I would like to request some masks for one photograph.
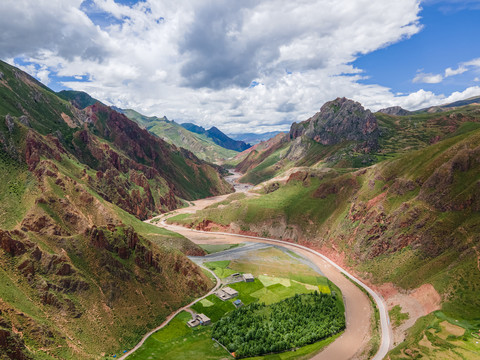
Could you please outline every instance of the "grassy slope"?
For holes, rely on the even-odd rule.
[[[165,118],[151,117],[147,117],[138,113],[133,110],[128,109],[123,112],[131,119],[166,141],[179,147],[182,147],[193,152],[198,158],[211,162],[215,162],[235,156],[238,152],[226,149],[216,144],[204,135],[194,133],[187,130],[175,122],[166,120]]]
[[[18,165],[6,162],[11,176],[4,184],[15,193],[3,192],[2,210],[9,211],[9,207],[16,207],[21,213],[16,217],[2,217],[2,229],[13,228],[25,215],[48,216],[65,231],[74,235],[61,237],[28,232],[29,239],[51,256],[66,253],[78,276],[58,276],[33,261],[37,273],[27,278],[16,270],[25,261],[32,261],[29,252],[21,257],[12,257],[1,252],[0,256],[2,291],[0,297],[5,303],[3,310],[11,309],[26,316],[34,325],[24,330],[23,342],[32,350],[34,358],[38,359],[58,357],[66,359],[85,358],[98,358],[100,353],[116,351],[121,347],[131,347],[147,331],[158,324],[174,309],[189,301],[191,297],[201,294],[204,290],[192,288],[190,281],[194,276],[185,277],[181,269],[185,268],[192,275],[193,266],[175,248],[183,251],[196,250],[195,246],[179,235],[142,222],[115,206],[107,202],[88,188],[86,182],[72,172],[69,178],[77,182],[77,186],[87,191],[78,193],[68,188],[61,194],[69,199],[70,204],[64,202],[61,208],[56,207],[58,187],[47,180],[41,194],[33,184],[30,189],[17,189],[17,179],[31,175]],[[75,233],[75,227],[68,223],[61,209],[78,210],[83,206],[83,212],[94,218],[94,223],[98,225],[106,224],[105,217],[111,221],[134,227],[139,235],[148,237],[155,252],[162,255],[162,270],[160,274],[149,268],[145,270],[137,266],[133,256],[123,260],[117,253],[91,247],[87,236]],[[68,299],[82,315],[76,320],[73,314],[60,312],[56,305],[45,304],[38,286],[43,282],[54,284],[70,279],[75,282],[80,277],[90,288],[85,291],[67,291],[65,296],[61,288],[57,291],[50,291],[62,305]],[[88,192],[95,198],[96,210],[78,201]],[[17,315],[8,317],[9,321],[18,327],[21,320]],[[39,327],[53,334],[44,338],[37,335]],[[39,195],[48,200],[47,204],[34,204]],[[195,281],[209,283],[204,275]],[[67,334],[67,340],[60,335]],[[57,163],[61,170],[63,164]],[[123,226],[116,231],[122,232]],[[179,270],[174,270],[178,263]]]
[[[134,123],[118,115],[109,108],[98,104],[96,114],[90,114],[90,119],[95,116],[98,120],[94,124],[90,121],[84,126],[86,115],[33,78],[1,61],[0,70],[4,76],[0,83],[0,112],[2,127],[0,137],[0,142],[7,142],[2,147],[20,162],[25,159],[26,146],[25,142],[30,128],[42,135],[47,135],[50,139],[57,138],[62,147],[77,160],[93,170],[92,179],[96,180],[95,189],[106,198],[136,215],[133,203],[140,202],[138,198],[142,197],[144,207],[142,217],[171,209],[180,203],[178,197],[195,199],[229,191],[229,187],[220,177],[217,169],[197,159],[193,154],[182,151],[154,138],[146,132],[142,132]],[[96,179],[96,171],[112,170],[115,174],[111,173],[113,180]],[[7,130],[3,116],[11,114],[15,124],[13,133]],[[144,178],[140,182],[149,181],[149,188],[137,185],[131,178]],[[40,136],[29,136],[37,142],[46,141]],[[151,176],[151,170],[142,165],[154,168],[159,174]],[[88,141],[82,133],[83,128],[88,128]],[[50,144],[54,149],[59,147],[55,144]],[[114,161],[117,154],[120,160]],[[141,195],[136,196],[137,189]],[[173,191],[177,197],[171,196]],[[26,120],[21,119],[24,114]]]
[[[78,120],[78,111],[47,88],[20,71],[0,62],[0,69],[5,77],[0,82],[0,228],[1,243],[0,264],[0,331],[9,335],[6,347],[0,345],[0,358],[18,350],[17,359],[23,354],[26,358],[43,359],[100,359],[103,354],[134,345],[145,332],[156,326],[174,309],[205,292],[212,282],[179,251],[201,254],[201,249],[179,235],[142,222],[132,215],[107,201],[94,180],[97,172],[73,155],[74,133],[80,130],[70,128],[61,113],[70,117],[74,123]],[[199,179],[207,169],[193,169],[188,165],[195,160],[185,160],[178,151],[172,156],[184,173],[182,186],[189,187],[188,177]],[[28,138],[41,150],[34,166],[25,163]],[[95,225],[104,235],[104,243],[91,235]],[[111,141],[93,136],[104,147],[116,148]],[[127,191],[145,191],[143,187],[130,183],[127,187]],[[206,196],[209,192],[200,186],[192,196]],[[57,135],[68,152],[60,152],[55,142]],[[168,190],[168,185],[162,182],[153,196],[161,196],[162,185]],[[7,127],[6,114],[12,115],[13,129]],[[130,174],[118,174],[117,179],[127,181]],[[124,151],[115,149],[119,155],[126,156]],[[26,122],[19,117],[25,114],[27,118]]]

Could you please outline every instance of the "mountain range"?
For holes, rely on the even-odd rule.
[[[224,142],[231,145],[236,143],[218,130],[214,132],[219,134],[218,138],[224,141],[217,140],[216,142],[210,138],[205,130],[196,132],[190,131],[174,121],[170,121],[166,117],[148,116],[143,115],[132,109],[122,109],[115,107],[111,107],[116,111],[125,115],[131,120],[137,123],[141,127],[158,136],[169,143],[188,150],[192,152],[201,159],[214,163],[236,156],[237,152],[223,145]],[[58,93],[58,96],[70,102],[78,108],[83,109],[98,102],[98,101],[85,92],[69,90],[63,90]]]
[[[136,122],[150,132],[158,136],[167,142],[186,149],[190,151],[200,158],[213,163],[217,163],[229,158],[234,157],[238,152],[217,144],[213,140],[202,133],[199,134],[188,130],[174,121],[170,121],[165,117],[160,118],[156,117],[147,117],[133,110],[129,109],[124,110],[118,109],[119,112],[124,113],[127,117]]]
[[[257,133],[248,133],[234,134],[230,135],[231,138],[235,140],[242,141],[246,142],[246,143],[254,145],[260,142],[265,141],[278,135],[282,131],[271,131],[273,132]]]
[[[182,123],[181,126],[190,131],[194,133],[204,135],[209,138],[215,143],[227,149],[233,150],[239,152],[248,149],[251,145],[244,143],[246,142],[234,140],[229,137],[223,133],[216,127],[212,127],[207,130],[200,126],[190,123]]]

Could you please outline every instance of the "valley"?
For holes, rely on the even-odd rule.
[[[476,358],[479,350],[471,346],[478,328],[478,291],[480,284],[478,268],[478,235],[478,168],[478,106],[467,105],[441,114],[423,114],[400,116],[375,115],[380,127],[382,122],[399,125],[417,122],[417,128],[424,125],[426,131],[417,134],[426,137],[422,142],[415,140],[414,148],[376,157],[385,149],[395,146],[400,148],[403,141],[412,140],[412,128],[396,129],[394,142],[384,141],[394,133],[384,131],[378,139],[373,165],[346,168],[344,162],[326,164],[325,153],[315,155],[319,163],[307,166],[285,161],[298,143],[319,146],[306,139],[272,139],[269,144],[262,144],[268,162],[271,147],[280,154],[267,164],[279,174],[270,173],[268,180],[254,187],[255,196],[232,198],[189,214],[182,214],[168,218],[167,223],[182,225],[197,231],[232,233],[248,236],[274,238],[316,249],[359,276],[384,297],[395,320],[393,349],[387,354],[391,359],[419,356],[435,359],[444,356]],[[248,154],[254,161],[247,166],[239,165],[244,173],[239,182],[268,168],[262,165],[262,152],[254,149]],[[462,334],[440,339],[428,332],[432,325],[440,333],[442,318],[451,324],[461,324]],[[324,146],[324,151],[343,151],[339,145]],[[312,155],[308,147],[299,159]],[[347,151],[335,160],[350,156]],[[314,119],[321,123],[321,113]],[[427,339],[418,344],[423,335]]]
[[[155,218],[148,221],[179,233],[200,245],[225,244],[235,244],[244,243],[245,240],[278,246],[298,254],[312,264],[341,290],[345,304],[347,328],[341,336],[332,344],[313,358],[318,359],[329,359],[333,358],[344,359],[349,359],[357,353],[357,357],[363,352],[371,351],[370,337],[369,333],[373,315],[372,306],[369,299],[362,291],[343,275],[345,272],[319,254],[307,248],[294,244],[268,239],[226,233],[206,232],[188,229],[166,223],[165,219],[172,215],[162,215],[159,222]],[[222,259],[232,259],[238,256],[233,254],[249,252],[249,246],[242,246],[218,253],[211,254],[201,258],[193,258],[202,263],[210,258],[218,261]],[[229,196],[223,196],[196,201],[192,207],[177,210],[173,213],[177,215],[180,213],[187,214],[223,201]],[[390,345],[390,335],[387,317],[385,314],[382,319],[383,342],[381,351],[385,354]],[[252,271],[258,265],[238,268],[244,271]],[[252,255],[244,255],[247,259],[256,258]],[[380,359],[384,356],[380,353],[376,358]],[[263,269],[261,268],[256,270],[262,273]],[[268,260],[271,266],[271,262],[276,260]],[[296,272],[300,269],[297,265]],[[277,268],[277,272],[282,270]],[[378,301],[383,302],[378,297]],[[233,179],[239,176],[235,175]]]
[[[164,118],[146,117],[134,111],[110,107],[81,92],[56,93],[18,69],[0,61],[0,175],[0,279],[0,359],[98,359],[189,358],[224,359],[232,356],[255,359],[384,359],[435,358],[474,359],[479,356],[480,307],[479,236],[480,112],[475,98],[435,108],[409,112],[397,107],[373,113],[354,100],[339,98],[325,103],[315,115],[252,147],[233,140],[215,128],[208,130],[188,123],[181,126]],[[202,313],[212,325],[190,328],[185,324]],[[228,287],[238,301],[218,298],[215,292]],[[232,277],[253,274],[254,282],[231,282]],[[186,138],[194,135],[204,142],[198,146]],[[169,126],[168,134],[154,133],[162,126]],[[319,317],[308,317],[303,306]],[[283,333],[267,329],[284,328]]]

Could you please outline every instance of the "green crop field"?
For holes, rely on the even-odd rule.
[[[268,306],[293,297],[297,294],[311,294],[315,291],[326,294],[330,294],[335,290],[338,306],[343,309],[341,293],[335,285],[306,265],[301,263],[299,257],[293,257],[274,247],[250,252],[245,257],[232,261],[227,260],[203,263],[219,276],[224,278],[236,272],[250,272],[256,274],[254,282],[239,282],[228,285],[239,292],[239,296],[233,299],[225,301],[220,300],[216,295],[211,295],[193,305],[191,309],[198,313],[202,313],[209,317],[214,325],[221,319],[236,310],[233,301],[240,298],[244,305],[253,304],[264,304]],[[139,350],[132,355],[129,359],[224,359],[232,358],[226,350],[211,340],[213,326],[199,327],[192,329],[185,324],[191,319],[191,315],[185,311],[174,318],[170,324],[150,337]],[[331,337],[300,348],[293,352],[288,352],[251,358],[258,360],[298,360],[307,358],[332,342],[341,334],[337,334]],[[299,266],[298,273],[294,273],[291,266]],[[258,274],[259,269],[264,273]]]
[[[178,360],[201,359],[212,360],[228,358],[232,358],[227,351],[211,340],[210,327],[205,327],[189,328],[185,323],[191,319],[191,315],[187,312],[183,312],[178,315],[164,328],[147,339],[143,346],[128,358],[132,360],[160,359],[165,360]]]
[[[417,320],[413,327],[409,329],[406,340],[395,348],[388,354],[390,359],[405,359],[410,358],[421,359],[453,359],[472,360],[480,358],[480,338],[479,334],[480,324],[480,320],[460,320],[452,318],[441,311],[437,311]]]

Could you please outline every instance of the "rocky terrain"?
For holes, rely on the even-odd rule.
[[[228,165],[243,173],[241,181],[254,184],[271,179],[290,169],[301,167],[310,167],[328,169],[344,169],[344,171],[366,167],[393,157],[398,154],[420,149],[442,140],[459,130],[467,131],[479,126],[480,114],[476,105],[467,105],[462,107],[443,105],[441,113],[417,112],[406,112],[399,107],[384,109],[374,114],[363,108],[361,104],[345,98],[338,98],[323,105],[319,112],[305,121],[292,124],[288,139],[276,137],[261,143],[236,156]],[[475,98],[469,100],[473,103]]]
[[[394,107],[390,107],[382,109],[377,112],[382,113],[389,115],[399,116],[403,116],[411,114],[411,112],[402,108],[399,106],[392,106]]]
[[[357,143],[356,151],[369,152],[376,150],[378,146],[378,138],[379,134],[377,121],[375,117],[369,110],[365,110],[361,104],[345,98],[338,98],[335,100],[324,104],[318,113],[304,122],[292,124],[290,131],[290,138],[293,140],[303,137],[314,141],[323,145],[335,145],[343,142],[347,142],[351,141]]]
[[[213,284],[184,254],[198,255],[204,253],[201,249],[179,235],[144,224],[139,220],[179,207],[184,201],[231,192],[233,187],[222,179],[223,171],[218,167],[198,159],[193,153],[169,144],[140,127],[124,115],[98,102],[82,109],[86,97],[75,98],[72,105],[22,71],[0,61],[0,177],[0,335],[0,359],[97,359],[135,343],[146,332],[160,323],[174,309],[205,292]]]
[[[236,157],[237,161],[232,164],[236,170],[245,173],[241,181],[257,184],[273,177],[288,169],[301,166],[356,167],[371,165],[376,159],[371,155],[378,150],[379,146],[378,142],[380,134],[376,117],[369,110],[365,110],[359,103],[345,98],[338,98],[323,105],[319,112],[310,118],[302,122],[292,124],[288,137],[280,134],[273,138],[257,145]]]

